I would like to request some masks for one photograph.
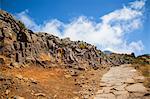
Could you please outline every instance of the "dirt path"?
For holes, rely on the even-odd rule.
[[[99,90],[94,98],[95,99],[150,99],[150,97],[148,91],[144,86],[143,84],[144,80],[144,77],[139,74],[135,69],[128,64],[124,65],[122,65],[118,67],[113,67],[105,74],[103,76],[101,80],[100,87],[101,85],[101,90]]]

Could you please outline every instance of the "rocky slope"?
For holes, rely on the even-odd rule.
[[[10,14],[0,9],[0,95],[2,99],[9,98],[22,99],[26,98],[29,99],[30,97],[33,99],[67,99],[85,99],[94,98],[94,96],[98,90],[100,85],[99,81],[103,74],[112,67],[119,66],[122,64],[134,64],[136,63],[141,64],[146,64],[148,67],[150,63],[149,58],[146,54],[146,56],[135,57],[133,53],[131,54],[118,54],[114,53],[106,54],[99,50],[94,46],[85,42],[81,41],[71,41],[69,38],[61,39],[55,36],[51,35],[47,33],[35,33],[31,30],[27,29],[23,23],[17,20]]]
[[[55,36],[45,33],[33,33],[32,31],[25,28],[24,24],[19,21],[15,20],[11,15],[6,12],[1,10],[0,13],[0,39],[1,37],[0,46],[0,51],[1,49],[0,55],[3,55],[11,59],[9,64],[13,66],[18,65],[22,65],[30,63],[42,65],[40,66],[46,66],[47,63],[52,63],[61,62],[64,64],[68,65],[72,65],[71,67],[75,67],[73,65],[77,65],[81,64],[85,62],[91,66],[89,67],[91,68],[98,69],[100,64],[109,64],[113,63],[115,65],[119,65],[123,63],[130,63],[130,58],[135,57],[131,55],[121,55],[117,57],[117,61],[112,60],[112,58],[107,57],[104,53],[99,50],[97,50],[95,46],[92,45],[82,41],[70,41],[70,39],[69,38],[61,39]],[[88,67],[79,66],[74,68],[80,68],[84,70],[88,68],[90,68]],[[128,58],[129,59],[125,59],[124,56]]]

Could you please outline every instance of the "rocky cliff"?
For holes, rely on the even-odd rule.
[[[47,33],[35,33],[31,30],[27,29],[23,23],[19,21],[14,19],[13,16],[6,12],[1,10],[0,13],[0,55],[2,55],[10,59],[7,63],[8,65],[13,66],[17,65],[22,66],[20,65],[24,66],[26,64],[37,64],[45,67],[48,65],[46,64],[59,63],[64,64],[71,67],[75,68],[79,68],[84,70],[88,68],[92,68],[97,69],[102,65],[104,64],[108,64],[119,65],[125,63],[129,63],[131,62],[131,58],[135,57],[131,55],[118,55],[115,61],[113,60],[116,58],[111,58],[110,56],[106,55],[101,51],[96,49],[96,47],[92,45],[82,41],[71,41],[69,38],[61,39],[57,37]],[[80,65],[87,63],[90,67],[82,66]],[[126,57],[128,58],[123,58]]]

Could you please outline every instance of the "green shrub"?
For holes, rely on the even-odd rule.
[[[18,26],[19,24],[20,29],[25,29],[26,28],[24,24],[20,21],[18,21]]]

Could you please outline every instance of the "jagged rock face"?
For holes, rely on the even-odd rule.
[[[19,21],[15,20],[11,15],[4,11],[0,10],[0,55],[3,55],[10,59],[11,61],[10,65],[12,65],[15,63],[21,64],[34,63],[40,64],[41,66],[45,66],[46,64],[56,62],[60,62],[64,64],[68,64],[66,65],[71,67],[80,69],[84,70],[90,67],[82,66],[80,65],[84,63],[85,63],[91,66],[90,68],[98,69],[99,68],[101,64],[112,64],[116,65],[123,64],[126,60],[126,62],[130,62],[123,58],[121,54],[118,58],[110,58],[112,57],[106,55],[102,52],[101,51],[96,49],[96,47],[90,44],[80,41],[71,41],[69,38],[61,39],[55,36],[45,33],[34,33],[30,30],[26,29],[24,25]],[[127,55],[126,55],[125,57],[132,57]]]
[[[133,62],[135,58],[135,56],[131,54],[132,55],[122,54],[117,54],[113,53],[109,55],[108,54],[109,60],[112,64],[120,66],[118,65],[122,64],[129,64]]]
[[[93,64],[96,65],[100,64],[100,62],[98,62],[98,60],[100,56],[101,51],[96,50],[96,47],[91,45],[84,42],[79,42],[81,41],[75,42],[69,40],[71,39],[67,38],[63,39],[59,39],[58,37],[44,33],[34,33],[30,30],[26,29],[24,25],[19,21],[15,20],[11,15],[6,12],[1,10],[0,13],[0,51],[1,49],[0,54],[5,56],[11,59],[12,63],[16,62],[17,63],[23,64],[30,63],[37,63],[41,65],[45,65],[45,63],[59,61],[60,59],[63,63],[68,64],[77,64],[83,60]]]

